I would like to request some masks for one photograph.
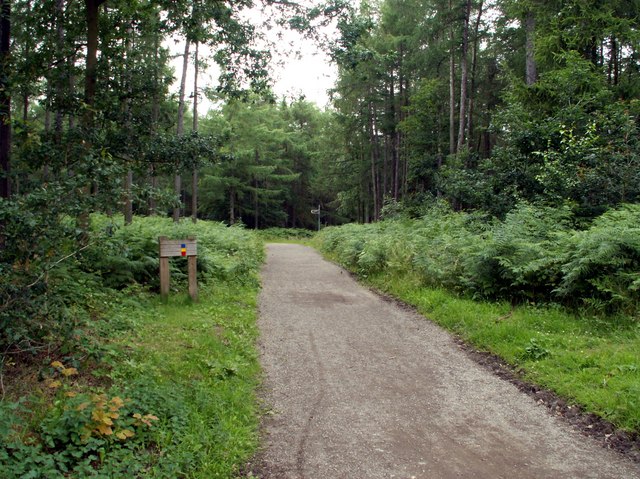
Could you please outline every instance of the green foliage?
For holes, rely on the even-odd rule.
[[[438,204],[419,220],[404,219],[369,225],[347,225],[323,230],[316,238],[322,250],[338,259],[341,263],[365,276],[382,272],[409,273],[426,285],[447,288],[470,296],[508,299],[514,302],[530,301],[537,302],[559,301],[571,306],[587,307],[602,312],[621,310],[635,314],[637,310],[639,277],[638,208],[634,205],[628,205],[604,214],[585,230],[575,230],[571,208],[538,207],[522,202],[501,221],[489,221],[481,216],[454,212]]]
[[[540,76],[540,81],[529,87],[515,80],[504,95],[505,104],[495,115],[495,131],[501,133],[503,140],[490,157],[480,162],[479,168],[462,175],[459,167],[445,179],[444,190],[467,192],[462,197],[464,206],[483,208],[503,217],[521,199],[557,206],[571,200],[578,215],[591,218],[603,213],[608,207],[636,200],[640,194],[638,126],[637,101],[614,100],[610,90],[591,62],[574,52],[561,55],[561,66]]]
[[[562,265],[562,280],[557,289],[559,294],[567,298],[583,297],[588,304],[597,308],[622,309],[631,312],[637,311],[640,299],[640,205],[627,205],[621,208],[610,211],[597,218],[589,229],[575,233],[567,242]]]
[[[292,240],[310,240],[316,233],[316,231],[296,228],[268,228],[263,230],[258,230],[258,236],[265,241]]]
[[[547,357],[551,354],[549,350],[543,347],[539,341],[535,338],[531,338],[528,345],[524,349],[522,356],[521,356],[523,360],[527,360],[536,361]]]
[[[316,106],[301,98],[290,103],[283,101],[278,104],[253,97],[248,101],[228,101],[219,112],[212,112],[201,123],[203,129],[214,129],[223,132],[222,156],[215,166],[202,171],[200,212],[203,217],[227,220],[231,224],[242,222],[254,228],[275,227],[314,227],[314,218],[310,211],[327,195],[316,184],[316,176],[323,177],[322,164],[316,165],[313,160],[321,152],[330,148],[323,140],[323,126],[327,124],[329,115],[321,112]]]
[[[116,221],[104,216],[94,216],[94,222],[96,230],[107,230],[111,232],[111,236],[83,253],[81,258],[83,266],[93,273],[99,275],[108,286],[122,288],[136,282],[158,288],[158,238],[163,235],[171,239],[178,239],[193,236],[198,240],[198,269],[200,282],[213,279],[229,281],[243,280],[249,272],[253,271],[262,258],[258,252],[258,244],[256,238],[241,227],[228,227],[222,223],[200,222],[194,224],[187,221],[176,224],[168,218],[155,217],[145,218],[135,218],[133,224],[124,227],[120,218]],[[184,260],[176,259],[170,262],[176,281],[186,276],[186,265]]]
[[[76,477],[107,477],[111,474],[134,476],[144,470],[144,462],[139,459],[151,455],[147,449],[152,442],[154,423],[159,419],[152,414],[141,413],[135,400],[101,392],[77,392],[72,384],[68,384],[68,377],[77,373],[76,368],[64,368],[61,363],[55,362],[51,364],[63,373],[62,381],[49,378],[47,384],[49,388],[58,389],[57,393],[36,429],[22,418],[34,414],[18,402],[4,401],[0,403],[0,417],[6,425],[0,432],[0,465],[7,478],[37,477],[66,477],[71,474]]]
[[[50,269],[49,276],[60,275],[59,287],[49,292],[49,302],[53,297],[76,307],[62,320],[70,323],[72,316],[84,315],[67,334],[69,342],[66,350],[59,349],[59,338],[50,328],[45,343],[54,357],[64,356],[64,362],[49,360],[41,370],[40,388],[19,401],[0,400],[0,468],[6,477],[155,477],[172,478],[186,473],[204,477],[232,477],[255,450],[257,439],[257,413],[253,392],[257,384],[258,363],[256,350],[255,299],[258,289],[257,272],[263,259],[262,243],[248,230],[206,222],[175,224],[167,218],[139,218],[126,228],[106,216],[94,215],[88,246]],[[201,260],[200,303],[194,304],[183,295],[172,294],[167,303],[142,291],[150,285],[149,275],[157,276],[157,236],[179,237],[196,236]],[[78,288],[82,279],[91,278],[90,287]],[[14,363],[6,355],[2,362],[3,370]],[[83,337],[94,337],[94,343],[82,345]],[[175,265],[177,273],[181,267],[179,257]]]

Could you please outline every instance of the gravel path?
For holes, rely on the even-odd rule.
[[[382,299],[362,287],[338,267],[323,260],[313,249],[297,245],[269,244],[260,300],[261,357],[265,375],[265,400],[272,412],[264,424],[264,449],[253,468],[253,475],[266,478],[328,479],[423,478],[555,478],[640,478],[639,467],[611,450],[605,450],[548,414],[545,408],[472,361],[443,330],[423,318]]]

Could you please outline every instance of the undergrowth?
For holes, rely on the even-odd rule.
[[[0,404],[0,468],[3,478],[110,477],[233,477],[256,448],[257,419],[254,394],[259,369],[255,347],[255,300],[258,290],[257,271],[263,259],[262,243],[249,231],[207,222],[174,224],[167,218],[140,218],[126,228],[101,215],[93,218],[93,234],[88,246],[47,270],[46,298],[49,308],[65,308],[63,312],[55,311],[61,327],[49,330],[37,339],[37,349],[19,341],[4,351],[1,366],[2,400]],[[178,237],[197,236],[200,301],[193,304],[184,293],[184,261],[172,261],[172,294],[166,303],[156,296],[158,236]],[[61,283],[51,283],[52,275],[61,275]],[[23,338],[32,333],[23,328]]]
[[[424,286],[445,288],[474,298],[503,299],[516,303],[557,303],[595,313],[622,313],[636,316],[640,302],[640,205],[626,205],[603,214],[584,229],[578,229],[568,208],[539,207],[524,203],[508,213],[502,222],[476,214],[453,212],[443,205],[435,205],[421,220],[401,219],[364,225],[352,224],[323,230],[315,241],[323,251],[334,255],[344,264],[364,276],[381,272],[412,272]]]
[[[313,238],[316,232],[311,230],[296,228],[283,228],[274,227],[261,230],[257,230],[257,234],[266,242],[305,242]]]

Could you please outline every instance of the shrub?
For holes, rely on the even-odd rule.
[[[473,296],[508,299],[512,301],[560,301],[568,305],[588,304],[610,312],[618,310],[637,312],[640,296],[640,205],[627,205],[603,214],[584,230],[574,230],[574,218],[569,207],[552,208],[521,203],[506,215],[504,220],[489,219],[474,214],[455,212],[437,203],[419,220],[393,220],[365,225],[347,225],[323,230],[316,238],[322,250],[333,255],[345,266],[364,275],[383,272],[409,273],[416,276],[426,285],[446,288]]]
[[[627,205],[617,209],[609,211],[596,219],[591,227],[584,231],[577,232],[569,238],[564,253],[562,268],[562,279],[556,291],[564,299],[579,298],[588,304],[595,305],[599,304],[609,310],[622,309],[636,312],[640,298],[640,205]]]

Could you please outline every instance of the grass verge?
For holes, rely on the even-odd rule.
[[[308,245],[311,240],[315,236],[316,232],[311,230],[292,228],[272,228],[255,231],[264,242],[285,243]]]
[[[135,337],[121,340],[120,346],[131,351],[129,357],[114,368],[111,374],[116,383],[127,385],[128,393],[137,396],[137,402],[149,405],[155,415],[165,419],[155,426],[154,439],[162,454],[147,472],[150,477],[226,478],[235,476],[257,448],[258,414],[256,408],[255,390],[258,383],[259,367],[255,342],[257,337],[256,308],[257,284],[221,283],[208,286],[200,292],[200,301],[194,305],[186,296],[171,297],[166,304],[157,299],[150,301],[149,308],[138,313]]]

